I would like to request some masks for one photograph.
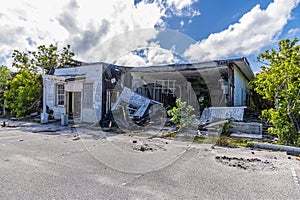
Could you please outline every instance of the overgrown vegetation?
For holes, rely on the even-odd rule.
[[[300,125],[299,123],[300,115],[300,46],[297,45],[298,41],[296,37],[294,40],[285,39],[278,43],[278,49],[274,49],[268,50],[258,56],[258,60],[264,64],[261,68],[262,71],[251,84],[254,90],[266,100],[273,103],[272,108],[266,108],[262,112],[262,116],[274,126],[268,130],[273,134],[277,135],[283,144],[300,146]]]
[[[41,75],[31,72],[26,70],[26,71],[22,70],[15,76],[9,85],[9,90],[5,91],[4,96],[7,108],[9,109],[10,113],[18,117],[22,117],[26,115],[39,109],[40,105],[39,101],[39,97],[41,97],[42,92]]]
[[[254,89],[255,86],[251,84],[254,84],[250,82],[251,92],[250,90],[251,95],[250,100],[250,107],[252,110],[261,111],[267,109],[272,108],[274,104],[269,98],[269,100],[265,99],[262,95],[257,93]]]
[[[195,126],[196,116],[193,114],[194,108],[186,103],[187,102],[182,102],[181,99],[177,99],[176,102],[176,106],[166,112],[171,116],[171,117],[170,121],[175,124],[176,124],[178,132],[179,131],[191,128]]]
[[[38,111],[41,109],[42,93],[42,80],[41,73],[43,69],[46,74],[53,74],[55,69],[61,67],[65,65],[69,65],[73,64],[72,58],[75,54],[69,50],[71,46],[64,47],[61,51],[55,46],[51,44],[49,47],[42,45],[37,48],[37,51],[30,51],[22,52],[18,50],[14,50],[12,55],[13,61],[12,66],[16,68],[18,71],[14,77],[11,76],[11,73],[7,72],[7,69],[3,67],[0,68],[1,70],[0,84],[2,94],[0,100],[1,104],[0,105],[2,109],[5,103],[11,115],[18,117],[23,117],[32,112]]]
[[[6,114],[6,108],[4,100],[4,92],[8,90],[9,86],[9,82],[11,81],[12,77],[12,73],[8,68],[4,66],[0,66],[0,109],[1,107],[0,114],[2,115]]]
[[[231,129],[235,127],[229,120],[225,120],[222,127],[222,131],[221,136],[225,136],[229,137],[231,134]]]
[[[193,140],[195,142],[210,144],[215,144],[219,146],[227,147],[231,147],[232,148],[241,146],[242,147],[252,147],[254,142],[246,139],[240,138],[231,138],[224,136],[223,136],[217,138],[205,137],[199,136],[195,136]]]

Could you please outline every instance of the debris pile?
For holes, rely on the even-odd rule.
[[[1,126],[1,127],[5,127],[9,125],[8,124],[6,121],[2,121]]]
[[[116,102],[113,106],[111,110],[115,121],[120,128],[127,129],[131,129],[139,125],[148,125],[152,122],[156,123],[156,125],[160,125],[165,123],[164,116],[165,118],[165,111],[161,103],[148,98],[137,93],[126,87],[124,87],[121,93]]]
[[[132,143],[131,147],[134,151],[143,152],[152,152],[161,150],[166,151],[165,145],[167,145],[167,143],[162,143],[162,142],[158,140],[152,141],[154,140],[139,141],[141,140],[133,140]]]
[[[217,136],[221,136],[224,126],[227,120],[233,126],[228,129],[230,133],[228,136],[240,138],[258,139],[262,139],[263,127],[262,123],[255,122],[244,120],[248,119],[244,114],[245,107],[212,107],[208,108],[205,108],[200,118],[200,122],[199,129],[201,133],[205,133]],[[247,117],[252,113],[247,110]],[[251,117],[257,117],[257,113]]]
[[[215,158],[217,162],[230,167],[234,167],[240,169],[257,171],[258,170],[262,170],[271,171],[275,170],[275,168],[273,164],[270,161],[266,160],[264,161],[258,158],[242,158],[223,156],[216,156]]]
[[[136,151],[143,151],[141,152],[148,151],[154,151],[154,149],[148,144],[143,144],[141,145],[137,145],[133,146],[133,149]]]

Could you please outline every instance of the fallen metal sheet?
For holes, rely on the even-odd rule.
[[[130,105],[137,107],[137,109],[132,116],[137,117],[143,117],[148,108],[151,103],[157,104],[159,102],[156,102],[148,98],[138,94],[130,89],[126,87],[124,87],[122,91],[115,104],[113,105],[112,110],[113,111],[117,110],[121,102],[124,102]]]
[[[244,113],[244,109],[247,107],[211,107],[209,108],[205,108],[201,116],[200,121],[201,122],[209,122],[215,119],[223,119],[221,120],[228,119],[232,119],[238,121],[242,121],[243,119]]]

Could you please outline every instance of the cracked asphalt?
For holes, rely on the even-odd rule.
[[[213,148],[208,144],[199,144],[190,142],[164,139],[150,139],[146,137],[127,134],[109,134],[94,130],[62,128],[58,126],[57,131],[38,131],[29,126],[20,127],[0,128],[0,199],[300,199],[300,189],[298,177],[300,176],[300,162],[293,157],[283,152],[275,152],[242,148],[225,148],[217,147]],[[38,127],[44,130],[52,125]],[[140,146],[147,146],[142,151]],[[74,137],[75,133],[80,136]]]

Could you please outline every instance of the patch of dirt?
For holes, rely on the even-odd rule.
[[[141,144],[143,145],[137,145],[133,146],[133,150],[138,151],[143,151],[141,152],[148,151],[152,151],[157,150],[153,148],[153,145],[145,144]]]
[[[128,137],[124,136],[121,136],[117,138],[108,138],[109,141],[123,149],[127,151],[136,152],[150,152],[161,151],[165,151],[167,150],[166,148],[167,142],[157,139],[150,139],[139,137],[130,137],[130,140]]]
[[[240,169],[256,171],[260,170],[269,171],[274,171],[275,169],[273,163],[267,160],[264,160],[264,161],[258,158],[240,158],[236,157],[220,156],[216,156],[215,158],[217,162],[230,167],[234,167]]]
[[[139,151],[143,152],[148,151],[154,152],[153,151],[163,150],[166,151],[166,150],[163,145],[159,144],[151,143],[142,143],[144,144],[140,144],[132,145],[133,150],[135,151]]]

